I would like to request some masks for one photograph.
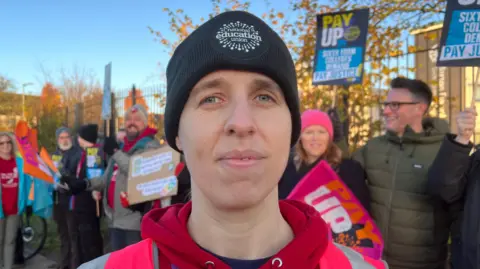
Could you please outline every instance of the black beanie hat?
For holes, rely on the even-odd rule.
[[[94,144],[97,142],[98,134],[98,125],[96,124],[89,124],[81,126],[78,132],[78,136],[85,140],[86,141],[91,143]]]
[[[192,89],[198,81],[210,73],[220,70],[234,70],[255,72],[263,74],[269,77],[279,85],[283,92],[292,117],[292,126],[291,145],[293,146],[299,138],[301,127],[298,93],[295,66],[291,55],[286,45],[276,32],[272,29],[261,19],[247,12],[241,11],[229,11],[218,15],[202,25],[189,35],[175,50],[169,62],[166,73],[167,83],[167,96],[164,127],[167,141],[170,146],[178,151],[175,140],[178,134],[180,117]]]

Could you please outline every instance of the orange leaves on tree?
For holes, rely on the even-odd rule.
[[[50,111],[51,111],[60,107],[62,103],[62,100],[60,92],[52,83],[47,82],[43,87],[41,93],[41,100],[42,106],[45,110]]]
[[[417,50],[418,49],[414,46],[408,46],[408,53],[415,53]]]
[[[149,107],[144,96],[143,95],[142,91],[140,89],[136,89],[135,92],[135,104],[138,104],[143,106],[147,111],[148,112],[149,111]],[[124,109],[126,110],[133,106],[133,90],[130,90],[128,97],[124,99]]]
[[[381,70],[382,74],[385,74],[383,75],[388,76],[390,74],[390,70],[387,66],[383,66],[382,71]]]

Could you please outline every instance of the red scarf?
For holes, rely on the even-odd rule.
[[[150,127],[147,127],[138,137],[131,141],[126,137],[124,139],[124,144],[122,150],[123,152],[127,152],[131,150],[137,142],[143,138],[150,136],[154,136],[157,134],[158,130]]]

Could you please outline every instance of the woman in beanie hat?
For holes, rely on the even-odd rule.
[[[103,241],[100,229],[100,216],[97,216],[97,207],[90,191],[83,191],[79,192],[73,191],[69,204],[69,208],[73,213],[77,226],[79,257],[80,263],[84,263],[103,255]],[[61,182],[69,186],[75,181],[82,181],[88,179],[91,171],[105,168],[105,157],[101,147],[97,144],[98,132],[98,125],[94,124],[88,124],[80,127],[77,133],[77,141],[82,150],[81,157],[74,175],[66,174],[62,174]]]
[[[300,139],[295,148],[293,161],[293,165],[297,171],[296,175],[289,178],[282,178],[279,188],[284,192],[283,196],[287,197],[299,181],[314,167],[321,161],[324,160],[338,173],[340,177],[355,195],[366,209],[370,212],[370,195],[366,184],[364,171],[361,165],[357,162],[349,158],[344,158],[342,150],[334,143],[334,130],[332,122],[328,114],[318,110],[311,109],[304,112],[301,116],[301,121],[302,125]]]
[[[150,211],[142,220],[142,236],[144,240],[136,244],[80,267],[82,269],[90,268],[201,269],[300,269],[386,268],[382,262],[371,261],[352,250],[335,244],[330,240],[328,227],[313,207],[297,201],[279,201],[277,185],[287,163],[290,148],[296,143],[301,130],[298,94],[293,60],[284,42],[267,24],[254,15],[240,11],[229,11],[214,17],[198,28],[177,47],[167,68],[167,102],[165,112],[165,129],[167,141],[170,146],[183,153],[191,175],[191,202]]]
[[[327,162],[338,175],[339,177],[352,192],[367,211],[370,212],[370,195],[365,178],[365,173],[361,165],[357,162],[348,158],[343,158],[341,149],[334,143],[334,129],[329,115],[321,111],[312,109],[304,112],[301,117],[302,126],[300,139],[296,146],[292,165],[296,170],[296,174],[288,178],[283,177],[279,185],[279,189],[286,192],[286,197],[306,175],[323,160]],[[347,245],[354,242],[346,242],[338,234],[333,234],[336,242]]]

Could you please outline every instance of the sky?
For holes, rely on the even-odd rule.
[[[154,40],[154,36],[148,30],[148,26],[165,34],[168,39],[174,40],[175,36],[169,29],[168,16],[162,10],[166,7],[176,10],[181,8],[198,23],[201,16],[207,17],[212,9],[210,0],[139,0],[135,1],[119,0],[87,0],[75,1],[45,0],[3,0],[0,10],[0,74],[12,79],[17,86],[26,83],[34,83],[25,89],[26,93],[39,94],[44,80],[43,69],[55,79],[59,79],[61,68],[70,71],[76,66],[87,71],[91,70],[103,86],[105,65],[112,61],[112,88],[117,89],[126,89],[135,84],[139,87],[162,83],[160,74],[168,64],[169,56],[163,46]],[[264,0],[253,0],[251,11],[259,16],[267,10]],[[276,9],[282,11],[288,9],[288,0],[275,0]]]

